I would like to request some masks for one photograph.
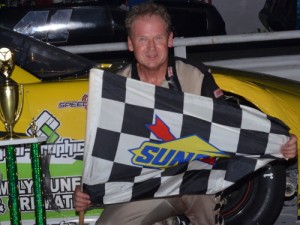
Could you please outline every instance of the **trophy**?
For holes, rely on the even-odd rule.
[[[7,48],[1,48],[0,51],[0,120],[4,123],[7,134],[0,142],[0,146],[5,146],[5,150],[7,173],[9,200],[8,200],[10,212],[11,225],[21,225],[21,214],[19,198],[18,179],[15,148],[18,145],[31,143],[30,151],[31,159],[33,183],[35,212],[36,217],[35,224],[38,225],[46,225],[46,217],[42,186],[42,175],[40,159],[40,143],[45,141],[45,138],[41,137],[37,137],[36,132],[37,125],[35,121],[32,122],[31,129],[34,137],[30,138],[20,138],[14,133],[13,129],[21,114],[23,106],[23,86],[18,84],[10,78],[14,68],[13,53]]]
[[[13,53],[7,48],[1,48],[0,51],[0,120],[4,123],[7,134],[3,139],[14,139],[19,137],[14,133],[13,129],[15,125],[21,114],[22,109],[23,105],[23,86],[18,84],[10,78],[11,75],[14,68]]]

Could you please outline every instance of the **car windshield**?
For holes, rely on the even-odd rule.
[[[10,49],[14,53],[15,63],[19,66],[24,69],[38,78],[42,80],[62,79],[66,78],[84,76],[88,74],[89,69],[95,65],[95,63],[84,58],[70,53],[53,46],[18,33],[4,28],[0,28],[0,48],[5,47]]]

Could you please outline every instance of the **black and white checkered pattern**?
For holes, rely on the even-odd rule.
[[[115,75],[93,68],[90,73],[90,78],[87,127],[86,132],[86,144],[84,160],[83,186],[85,191],[89,193],[94,204],[108,204],[132,201],[142,199],[188,194],[213,194],[225,189],[242,177],[260,168],[277,157],[281,157],[280,148],[288,139],[288,128],[281,121],[270,117],[255,109],[244,106],[238,106],[209,98],[175,91]],[[231,157],[218,159],[214,165],[198,160],[190,161],[164,169],[136,165],[132,162],[133,154],[131,150],[141,147],[143,143],[162,143],[162,140],[156,137],[146,126],[155,123],[156,116],[160,118],[168,127],[177,140],[195,135]]]

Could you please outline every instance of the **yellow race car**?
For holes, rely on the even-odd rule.
[[[37,136],[47,136],[47,141],[42,146],[44,176],[49,182],[44,188],[47,224],[70,224],[79,220],[73,209],[72,195],[76,185],[79,185],[81,180],[88,95],[88,75],[91,67],[103,67],[113,72],[119,69],[119,64],[99,64],[23,35],[0,27],[0,48],[5,47],[10,49],[14,54],[16,65],[11,78],[16,82],[24,85],[24,100],[22,113],[14,128],[15,132],[19,135],[32,136],[30,124],[34,119],[37,123]],[[279,118],[290,127],[292,133],[300,137],[300,83],[260,74],[217,68],[212,68],[214,78],[230,100],[253,106],[270,115]],[[222,212],[228,225],[238,224],[242,221],[249,222],[253,220],[265,225],[273,224],[281,211],[285,197],[286,179],[289,170],[286,171],[286,163],[276,161],[235,185],[224,193],[224,206]],[[30,157],[30,152],[27,146],[19,146],[16,151],[18,167],[20,205],[22,224],[34,224],[34,202],[32,188]],[[10,224],[5,156],[3,148],[0,152],[0,171],[2,178],[0,185],[0,220],[2,225]],[[87,212],[86,216],[88,224],[94,224],[102,209],[94,209]],[[7,133],[1,122],[0,127],[3,136]],[[293,185],[289,188],[295,188],[297,181],[293,180]]]

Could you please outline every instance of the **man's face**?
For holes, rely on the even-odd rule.
[[[168,54],[168,48],[173,46],[173,33],[167,34],[167,26],[163,19],[158,16],[154,15],[152,16],[148,16],[140,17],[135,20],[132,25],[132,33],[128,39],[128,46],[129,50],[134,52],[136,58],[140,66],[149,69],[157,69],[163,65],[167,64]]]

